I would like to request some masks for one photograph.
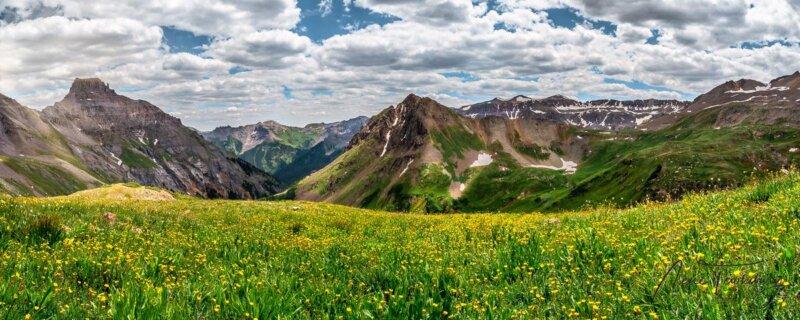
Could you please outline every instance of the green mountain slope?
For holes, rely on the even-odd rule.
[[[477,167],[493,166],[503,171],[535,165],[548,166],[560,166],[582,157],[588,139],[577,139],[577,132],[567,126],[527,119],[507,120],[495,118],[474,119],[466,118],[430,99],[411,95],[398,105],[387,109],[371,119],[361,132],[354,137],[347,151],[325,168],[300,181],[292,193],[299,199],[327,201],[371,208],[406,211],[445,212],[459,209],[457,200],[460,187]],[[525,152],[536,147],[539,153]]]
[[[798,166],[800,147],[800,117],[796,112],[800,105],[800,72],[765,84],[743,81],[726,83],[699,97],[682,112],[653,119],[654,130],[633,130],[613,132],[592,131],[546,121],[523,118],[484,117],[475,119],[462,116],[429,99],[412,96],[372,118],[343,155],[329,166],[301,181],[293,192],[298,199],[318,200],[377,209],[420,212],[531,211],[555,211],[606,204],[623,207],[648,199],[659,200],[674,199],[692,191],[735,187],[777,171]]]

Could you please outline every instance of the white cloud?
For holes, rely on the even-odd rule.
[[[58,16],[34,20],[27,20],[0,28],[0,50],[3,54],[0,66],[0,88],[7,91],[28,93],[38,90],[44,90],[67,83],[77,76],[89,76],[115,65],[149,61],[160,57],[162,33],[160,27],[148,26],[132,19],[87,19],[73,20]]]
[[[70,16],[91,18],[130,17],[152,25],[173,26],[199,34],[229,36],[252,32],[265,29],[288,29],[294,27],[300,18],[300,12],[294,0],[154,0],[150,1],[128,0],[106,1],[58,0],[47,0],[46,2],[62,6],[66,15]]]
[[[617,0],[500,0],[495,11],[485,1],[457,0],[345,0],[345,8],[357,6],[401,18],[384,26],[374,25],[316,43],[292,30],[301,30],[300,13],[294,0],[204,1],[200,0],[91,2],[72,0],[0,0],[0,8],[16,6],[0,19],[0,92],[38,108],[60,99],[73,77],[99,76],[126,95],[151,101],[203,130],[222,124],[242,124],[269,119],[295,124],[337,120],[362,115],[370,115],[412,93],[431,96],[453,107],[496,96],[509,97],[519,94],[540,97],[557,94],[621,98],[679,98],[676,91],[633,89],[619,83],[608,83],[605,78],[642,82],[692,94],[701,93],[723,81],[747,77],[763,81],[800,69],[800,46],[778,44],[750,50],[737,48],[740,43],[752,41],[797,40],[800,30],[797,0],[715,0],[642,0],[633,2]],[[162,41],[162,24],[214,37],[201,55],[169,52]],[[615,37],[581,23],[572,29],[552,26],[544,9],[571,6],[588,19],[612,21],[617,27]],[[644,44],[654,28],[660,35],[658,45]],[[450,72],[470,73],[470,81],[441,75]],[[242,66],[250,71],[230,75],[228,69]],[[293,99],[287,100],[282,93],[284,86],[291,88]],[[332,2],[325,1],[316,9],[324,13]]]
[[[250,67],[275,68],[283,68],[295,63],[301,63],[303,58],[314,46],[310,39],[286,30],[269,30],[251,33],[240,36],[213,42],[207,49],[205,55],[236,64]]]

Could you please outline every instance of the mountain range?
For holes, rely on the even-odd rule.
[[[688,192],[737,186],[757,177],[800,164],[800,71],[765,83],[746,79],[725,82],[690,102],[673,100],[600,100],[581,102],[560,95],[537,99],[520,95],[507,100],[497,99],[452,109],[429,98],[412,95],[370,118],[360,117],[340,122],[293,127],[270,121],[237,127],[223,126],[208,132],[197,132],[148,102],[119,95],[100,79],[76,79],[64,99],[38,112],[0,94],[0,186],[6,194],[58,195],[113,182],[137,182],[191,195],[213,198],[265,198],[282,191],[279,197],[330,202],[379,209],[420,212],[483,211],[552,211],[602,204],[625,206],[648,199],[661,200],[679,197]]]
[[[507,100],[497,98],[487,101],[462,107],[457,110],[462,115],[473,118],[481,118],[493,116],[511,119],[528,118],[567,124],[583,128],[603,130],[610,130],[635,129],[654,117],[664,115],[679,114],[689,106],[689,102],[673,100],[657,100],[653,99],[624,101],[614,100],[596,100],[583,103],[561,95],[556,95],[541,99],[533,99],[523,95],[519,95]]]
[[[302,128],[283,125],[274,121],[266,121],[244,126],[236,127],[224,126],[201,134],[208,140],[223,148],[243,160],[273,175],[284,185],[290,185],[314,171],[325,166],[338,156],[348,144],[350,140],[361,128],[369,118],[362,116],[348,120],[326,124],[322,123],[309,124]]]
[[[15,194],[46,195],[64,194],[106,183],[131,181],[163,188],[178,192],[204,197],[241,198],[260,198],[278,192],[278,182],[270,175],[239,159],[228,157],[225,152],[207,141],[194,130],[183,125],[179,119],[169,115],[150,103],[121,96],[99,79],[75,79],[67,95],[61,100],[39,112],[21,105],[11,98],[0,95],[0,121],[2,128],[0,141],[0,186],[5,192]]]
[[[633,101],[597,101],[582,103],[559,96],[536,100],[521,96],[506,100],[497,99],[453,110],[430,99],[413,95],[373,117],[353,139],[345,152],[332,163],[299,182],[289,193],[298,199],[332,202],[364,207],[417,212],[559,210],[599,204],[623,206],[647,199],[663,200],[678,197],[688,192],[741,185],[754,177],[797,165],[800,140],[797,111],[800,106],[800,72],[775,79],[768,84],[747,80],[724,83],[691,102],[647,100]]]

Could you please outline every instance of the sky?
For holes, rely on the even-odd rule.
[[[199,130],[273,120],[292,125],[337,121],[363,115],[372,115],[414,93],[436,99],[447,106],[456,107],[497,97],[508,98],[520,94],[539,98],[561,93],[581,100],[608,98],[625,99],[652,98],[689,100],[725,81],[747,78],[765,81],[800,70],[800,0],[313,0],[128,0],[106,1],[60,0],[0,0],[0,92],[38,110],[64,98],[74,77],[100,77],[121,94],[151,102]]]

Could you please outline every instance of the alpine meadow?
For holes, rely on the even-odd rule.
[[[410,0],[121,0],[106,3],[75,0],[0,0],[0,319],[328,319],[332,320],[405,319],[800,319],[800,3],[796,0]]]

